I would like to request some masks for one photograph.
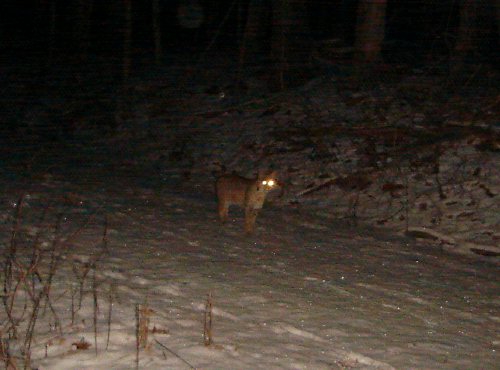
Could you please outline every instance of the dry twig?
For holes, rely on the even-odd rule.
[[[212,296],[210,292],[207,297],[206,306],[205,304],[204,321],[204,334],[203,332],[204,342],[205,346],[209,346],[213,343],[212,334]]]

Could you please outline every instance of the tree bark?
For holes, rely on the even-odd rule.
[[[53,58],[55,50],[56,25],[57,14],[56,11],[56,0],[50,0],[49,7],[50,18],[49,23],[49,27],[48,54],[48,59],[49,63],[52,63]]]
[[[450,61],[450,69],[452,74],[459,76],[465,67],[465,62],[467,58],[478,46],[476,43],[478,40],[477,19],[479,7],[477,0],[460,0],[460,15],[457,33],[457,39],[454,47],[454,51]]]
[[[286,34],[288,26],[287,21],[289,17],[288,12],[288,2],[285,0],[273,0],[272,5],[273,6],[272,15],[273,20],[272,23],[271,48],[271,56],[270,54],[274,72],[271,76],[271,87],[280,90],[284,90],[285,86],[284,81],[284,77],[285,73],[288,68],[285,50],[286,48]]]
[[[266,26],[268,26],[265,21],[270,19],[270,2],[267,0],[250,0],[248,7],[247,15],[240,47],[240,67],[246,63],[252,64],[258,57],[264,55],[265,45],[265,38]]]
[[[356,33],[356,40],[355,45],[357,62],[364,63],[373,63],[379,61],[381,57],[382,42],[383,42],[385,34],[385,19],[387,3],[387,0],[360,0],[358,7]]]
[[[290,85],[300,83],[296,77],[305,76],[304,72],[308,69],[308,64],[311,48],[311,41],[309,29],[307,23],[307,1],[303,0],[272,0],[272,8],[271,60],[275,71],[271,79],[271,87],[283,90],[289,82]]]
[[[500,48],[500,0],[493,0],[493,5],[496,9],[496,18],[497,36],[497,44]]]
[[[78,46],[77,52],[82,59],[86,59],[90,43],[90,38],[91,20],[93,5],[93,1],[89,0],[78,0],[77,5],[76,12],[76,20],[75,24],[74,37]]]
[[[473,41],[474,37],[476,24],[477,6],[477,0],[462,0],[460,3],[460,18],[458,30],[457,34],[457,40],[455,46],[455,51],[457,55],[462,58],[466,56],[473,49],[474,45]]]
[[[159,65],[161,61],[162,51],[162,41],[161,32],[160,13],[161,15],[159,0],[152,0],[152,10],[153,24],[155,59],[156,64]]]
[[[131,47],[132,25],[132,7],[131,0],[124,0],[124,19],[123,42],[123,78],[124,82],[127,81],[130,74],[131,62]]]

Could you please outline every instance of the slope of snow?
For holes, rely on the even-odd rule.
[[[303,87],[277,94],[251,95],[236,99],[216,100],[198,92],[189,98],[181,99],[184,105],[171,107],[172,111],[156,112],[162,102],[154,98],[131,107],[130,119],[122,124],[123,135],[118,142],[126,153],[133,146],[142,148],[142,154],[133,156],[132,163],[146,166],[156,163],[166,178],[182,169],[185,176],[199,182],[224,166],[227,170],[252,177],[258,168],[277,168],[284,192],[273,200],[282,204],[321,204],[339,219],[347,219],[354,223],[382,226],[401,232],[414,228],[423,228],[446,235],[455,240],[457,253],[474,254],[474,248],[498,255],[500,198],[499,141],[497,96],[488,96],[482,89],[483,97],[456,99],[441,91],[437,83],[420,76],[409,76],[396,83],[380,83],[373,87],[353,88],[349,82],[325,77],[318,78]],[[152,93],[159,87],[142,81],[139,85]],[[437,98],[428,97],[431,92],[447,102],[444,107]]]
[[[132,369],[136,367],[135,307],[138,303],[151,308],[148,345],[140,351],[139,369],[279,369],[333,369],[340,368],[385,369],[417,368],[452,369],[497,369],[500,339],[498,335],[498,265],[449,254],[426,242],[419,243],[378,230],[350,226],[323,215],[314,207],[266,207],[259,217],[256,234],[247,238],[242,232],[242,214],[235,209],[232,222],[223,227],[217,222],[213,194],[202,189],[168,182],[160,188],[155,184],[141,186],[126,178],[100,180],[94,175],[82,173],[69,182],[48,181],[42,186],[30,187],[9,183],[2,183],[2,245],[8,246],[12,208],[20,189],[26,191],[20,240],[33,238],[39,227],[37,223],[46,204],[53,204],[48,212],[65,211],[65,231],[86,225],[71,244],[51,289],[52,302],[62,325],[61,335],[54,328],[54,318],[49,310],[41,310],[32,347],[33,369]],[[97,355],[95,351],[93,320],[93,294],[91,273],[85,282],[82,306],[71,325],[71,293],[78,285],[75,271],[83,271],[87,262],[100,253],[104,213],[108,218],[108,251],[97,261],[96,288],[98,301],[97,322]],[[204,314],[208,293],[213,297],[213,344],[205,347],[203,337]],[[109,346],[105,350],[110,296],[113,296]],[[19,243],[19,255],[30,255],[29,244]],[[90,343],[89,349],[76,349],[76,343]],[[10,340],[11,351],[15,354],[16,341]],[[6,324],[5,312],[1,310],[0,319]],[[69,200],[63,208],[61,199]]]

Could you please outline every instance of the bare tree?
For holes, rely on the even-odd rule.
[[[495,9],[496,7],[496,18],[497,36],[497,43],[499,47],[500,45],[500,0],[493,0],[493,5]]]
[[[78,0],[77,2],[75,18],[74,38],[77,42],[79,55],[84,60],[87,56],[88,50],[90,42],[91,19],[93,7],[93,1],[89,0]]]
[[[34,22],[37,30],[42,30],[45,32],[39,32],[39,34],[43,35],[45,44],[46,51],[45,60],[42,62],[49,66],[53,59],[55,50],[56,24],[56,0],[40,0],[37,5],[36,14],[36,18]],[[42,69],[41,73],[45,76],[45,73]]]
[[[246,63],[252,64],[256,57],[264,55],[265,45],[264,43],[265,37],[266,26],[268,26],[267,22],[270,18],[270,2],[265,0],[250,0],[248,7],[246,21],[243,31],[243,35],[240,47],[240,68]]]
[[[303,72],[307,67],[307,62],[309,58],[311,48],[310,35],[307,20],[307,1],[303,0],[272,0],[272,25],[271,48],[271,60],[274,66],[275,72],[271,80],[271,84],[276,88],[282,89],[286,87],[286,81],[292,82],[291,73]]]
[[[387,0],[360,0],[358,7],[356,33],[356,40],[355,44],[357,61],[363,63],[373,63],[380,59],[381,55],[381,46],[385,36],[385,18],[386,14]]]
[[[123,0],[124,8],[124,18],[123,41],[123,80],[126,81],[130,75],[131,61],[131,48],[132,26],[132,7],[131,0]]]
[[[50,16],[49,25],[49,39],[48,46],[49,56],[49,60],[50,62],[53,58],[55,46],[56,28],[56,19],[57,15],[56,10],[56,0],[50,0],[49,5]]]
[[[477,0],[460,0],[460,14],[459,25],[457,35],[457,40],[455,46],[455,53],[458,58],[463,59],[474,48],[474,44],[473,40],[476,26],[477,4]]]
[[[486,45],[486,40],[491,40],[495,21],[497,22],[497,28],[500,32],[500,0],[493,0],[490,2],[482,2],[475,0],[460,0],[460,15],[456,42],[454,46],[454,53],[451,59],[451,73],[459,74],[463,71],[467,57],[477,55],[482,46]]]
[[[160,65],[162,53],[162,42],[161,31],[160,16],[161,14],[159,0],[152,0],[152,8],[153,30],[154,36],[155,58],[155,62]]]

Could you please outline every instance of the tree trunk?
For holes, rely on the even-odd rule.
[[[56,0],[50,0],[49,5],[49,22],[48,45],[48,64],[51,64],[52,62],[55,50],[56,25]]]
[[[161,62],[162,52],[162,44],[161,31],[160,14],[161,16],[159,0],[152,0],[152,8],[153,26],[155,54],[155,61],[158,66]]]
[[[76,44],[78,48],[77,52],[82,60],[86,59],[90,43],[90,36],[91,20],[93,4],[92,0],[78,0],[77,4],[76,15],[76,19],[74,33],[74,39],[76,40]]]
[[[374,63],[381,59],[381,49],[385,34],[385,19],[387,3],[387,0],[360,0],[358,7],[357,17],[356,36],[355,49],[356,47],[356,61],[362,63]]]
[[[450,64],[451,73],[455,75],[460,75],[464,68],[464,64],[467,56],[471,54],[477,46],[475,42],[477,38],[477,26],[478,4],[476,0],[462,0],[460,3],[460,16],[457,34],[457,39],[454,48],[454,52],[451,57]]]
[[[311,42],[310,33],[307,24],[307,1],[303,0],[273,0],[272,19],[271,52],[271,61],[274,66],[274,72],[271,79],[271,86],[281,90],[285,88],[288,83],[291,85],[300,83],[304,78],[305,72],[308,68],[307,64],[310,56],[311,46]]]
[[[131,47],[132,25],[132,9],[131,0],[124,0],[124,19],[123,42],[123,79],[125,83],[127,81],[130,74],[131,62]]]
[[[285,73],[288,68],[285,50],[286,48],[286,39],[288,10],[288,4],[287,0],[273,0],[272,4],[273,8],[272,13],[272,20],[271,51],[271,55],[270,55],[272,63],[271,72],[271,88],[279,90],[284,90],[285,86],[284,81],[284,77]]]
[[[475,32],[477,9],[477,0],[462,0],[460,3],[460,20],[457,35],[457,40],[455,46],[455,51],[457,55],[461,58],[465,57],[473,48],[474,46],[473,40]]]
[[[270,2],[267,0],[250,0],[247,13],[246,22],[244,26],[243,35],[240,47],[240,66],[243,67],[245,63],[252,65],[260,57],[264,55],[265,43],[266,20],[270,20]]]
[[[493,5],[496,9],[496,18],[497,36],[497,45],[500,49],[500,0],[493,0]]]

